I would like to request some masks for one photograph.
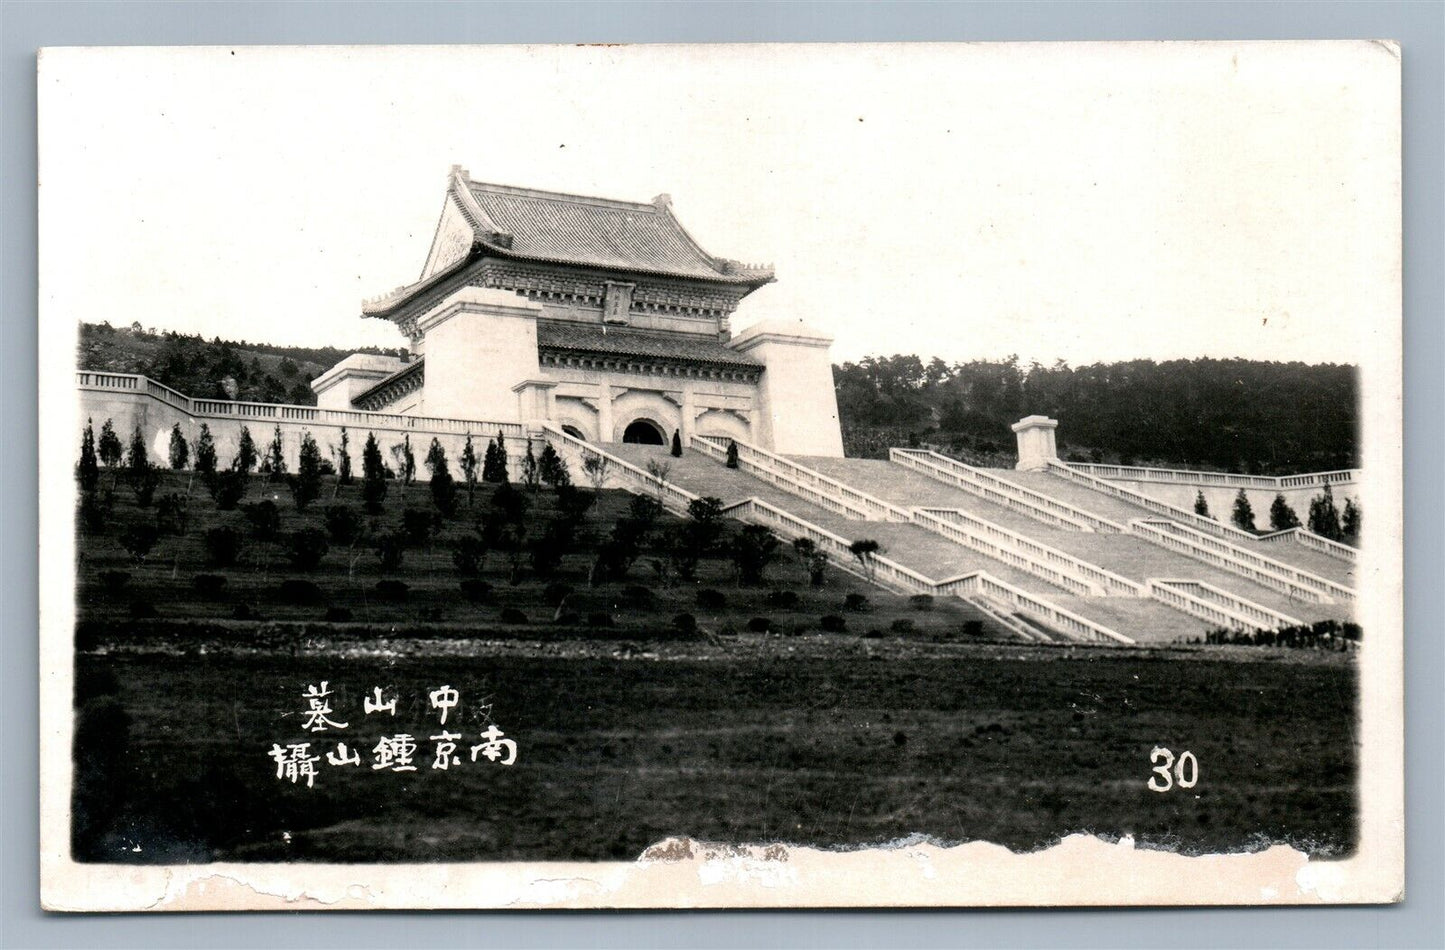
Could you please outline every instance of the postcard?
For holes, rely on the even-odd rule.
[[[39,68],[42,904],[51,911],[1006,906],[1370,903],[1400,901],[1404,889],[1400,47],[1389,41],[1286,42],[42,49]]]

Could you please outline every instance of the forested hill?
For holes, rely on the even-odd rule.
[[[81,325],[78,361],[80,369],[145,375],[191,397],[312,405],[316,402],[309,385],[314,378],[357,349],[286,347],[240,341],[206,340],[198,336],[142,329],[139,325],[119,329],[104,323]],[[394,354],[400,351],[364,347],[360,352]]]
[[[1057,435],[1060,455],[1071,460],[1224,470],[1273,475],[1358,467],[1358,371],[1355,366],[1210,359],[1155,361],[1143,360],[1084,366],[1022,364],[1016,359],[951,364],[904,354],[835,366],[834,375],[847,455],[883,456],[888,445],[925,444],[980,464],[1013,464],[1014,438],[1009,426],[1026,415],[1039,414],[1060,420]]]
[[[950,364],[897,354],[833,367],[847,455],[884,457],[890,445],[927,445],[980,464],[1012,465],[1014,440],[1009,425],[1028,414],[1043,414],[1059,420],[1060,454],[1073,460],[1218,469],[1275,475],[1358,466],[1357,418],[1358,372],[1353,366],[1210,359],[1124,362],[1081,367],[1026,365],[1016,359]],[[310,381],[354,350],[276,346],[85,323],[80,330],[80,369],[143,374],[190,396],[314,405]]]

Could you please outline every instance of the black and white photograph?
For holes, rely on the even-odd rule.
[[[1400,47],[1365,41],[591,46],[49,48],[39,54],[42,901],[54,911],[282,909],[990,906],[1383,903],[1403,888]]]

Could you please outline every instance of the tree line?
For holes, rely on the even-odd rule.
[[[1061,360],[1049,366],[1023,363],[1016,357],[949,364],[938,358],[925,362],[915,355],[894,355],[835,365],[834,378],[847,455],[883,456],[889,444],[931,444],[986,464],[1008,464],[1014,448],[1010,425],[1026,415],[1041,414],[1057,419],[1060,454],[1075,461],[1163,465],[1277,475],[1358,467],[1358,368],[1351,365],[1288,363],[1236,359],[1138,360],[1073,367]]]

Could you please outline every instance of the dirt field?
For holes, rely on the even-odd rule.
[[[83,688],[79,758],[88,781],[78,795],[89,820],[78,824],[77,856],[110,861],[630,859],[669,834],[729,842],[789,842],[831,847],[867,845],[921,833],[948,842],[983,839],[1025,851],[1077,830],[1135,837],[1150,846],[1215,851],[1287,841],[1321,855],[1352,849],[1355,825],[1355,668],[1346,656],[1222,649],[1134,650],[957,645],[817,636],[741,637],[723,644],[491,643],[469,641],[326,644],[327,655],[220,651],[85,655],[78,662]],[[313,741],[312,754],[334,748],[337,738],[360,750],[360,766],[319,765],[314,788],[277,779],[271,743]],[[461,765],[432,769],[438,720],[426,693],[446,684],[460,691]],[[1149,792],[1150,752],[1155,745],[1195,754],[1200,774],[1193,789]],[[317,734],[302,730],[305,687],[325,679],[335,694],[327,700],[348,729]],[[373,771],[373,746],[394,731],[417,736],[416,772]],[[519,744],[511,767],[467,757],[485,723],[484,702],[497,726]],[[374,685],[401,696],[396,719],[359,708]]]

